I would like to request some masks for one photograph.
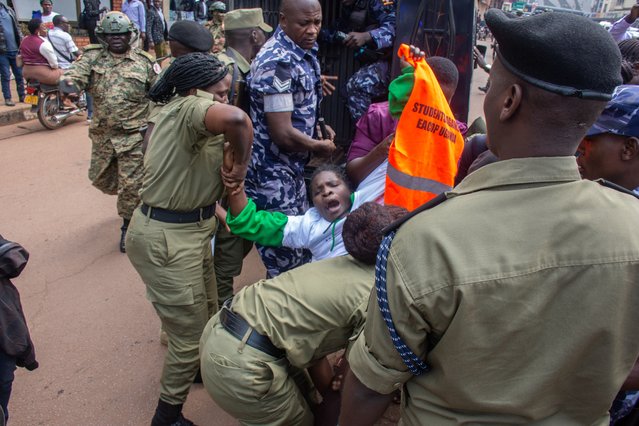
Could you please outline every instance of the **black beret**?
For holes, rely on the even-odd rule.
[[[213,45],[213,38],[210,32],[202,25],[194,21],[182,20],[173,23],[169,31],[168,39],[179,42],[185,46],[194,50],[197,52],[209,52]]]
[[[616,86],[621,85],[621,57],[618,47],[610,35],[604,28],[587,18],[568,13],[548,12],[526,17],[509,17],[499,9],[489,9],[485,15],[485,21],[498,43],[498,57],[506,69],[528,83],[554,93],[596,100],[609,100]]]

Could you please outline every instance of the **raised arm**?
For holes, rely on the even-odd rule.
[[[253,138],[253,128],[249,117],[239,108],[232,106],[218,103],[211,106],[208,110],[205,117],[205,127],[214,134],[224,134],[229,143],[233,156],[232,166],[230,170],[224,170],[225,184],[228,183],[232,189],[237,189],[243,182],[246,175],[247,168],[250,157]]]

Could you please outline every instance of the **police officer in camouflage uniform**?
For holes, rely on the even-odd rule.
[[[62,91],[86,90],[93,96],[95,108],[93,120],[89,129],[89,135],[92,141],[92,151],[89,178],[96,187],[105,193],[118,196],[117,203],[118,214],[124,219],[121,229],[120,251],[125,252],[124,240],[131,216],[138,203],[143,167],[142,137],[139,130],[146,122],[150,104],[146,96],[149,89],[155,81],[159,68],[150,54],[130,46],[134,26],[122,12],[109,12],[98,25],[96,33],[102,44],[88,46],[80,60],[75,62],[62,78],[61,87]]]
[[[321,27],[322,17],[321,6],[317,0],[284,0],[281,7],[279,25],[271,39],[264,45],[251,65],[251,70],[248,78],[251,116],[254,127],[254,139],[253,152],[246,179],[246,192],[255,202],[259,209],[282,212],[288,215],[302,215],[308,208],[308,203],[303,173],[311,152],[326,155],[334,151],[333,134],[327,139],[314,139],[319,105],[321,99],[320,66],[317,57],[318,47],[316,41]],[[258,249],[270,278],[304,263],[311,258],[301,250],[286,248],[266,248],[258,245]]]
[[[367,111],[368,107],[376,98],[385,97],[388,92],[388,86],[390,82],[390,69],[391,51],[395,38],[395,22],[396,18],[394,1],[378,0],[341,0],[342,6],[342,17],[333,31],[327,31],[322,34],[321,40],[332,42],[341,42],[346,46],[355,50],[355,57],[361,65],[360,69],[353,74],[347,83],[347,106],[355,122]]]
[[[226,5],[220,1],[216,1],[209,6],[209,12],[211,19],[203,25],[212,33],[214,43],[210,53],[218,53],[223,51],[225,43],[224,29],[224,19],[226,11]]]

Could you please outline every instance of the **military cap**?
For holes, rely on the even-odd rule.
[[[497,9],[489,9],[485,15],[485,21],[498,43],[498,57],[503,66],[510,72],[524,81],[542,89],[565,96],[571,96],[593,100],[610,100],[615,87],[621,84],[621,59],[619,49],[610,35],[604,28],[587,18],[567,13],[546,13],[520,18],[509,16]]]
[[[168,41],[175,41],[179,42],[185,46],[199,52],[209,52],[213,45],[213,37],[209,31],[197,22],[184,20],[173,23],[169,31],[168,36]]]
[[[624,85],[618,87],[613,94],[612,100],[608,103],[600,116],[589,130],[586,136],[594,136],[599,134],[608,133],[624,136],[635,137],[639,137],[639,86],[633,85]]]
[[[227,9],[225,4],[223,2],[219,1],[215,1],[209,6],[208,10],[211,11],[215,11],[226,12]]]
[[[264,22],[262,8],[254,8],[252,9],[238,9],[228,12],[225,16],[225,30],[231,30],[246,29],[258,27],[267,32],[272,32],[273,28]]]

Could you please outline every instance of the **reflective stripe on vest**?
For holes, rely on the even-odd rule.
[[[403,43],[398,53],[415,67],[415,83],[409,99],[403,111],[397,127],[395,138],[389,150],[389,164],[386,182],[385,203],[401,206],[413,210],[443,192],[451,189],[454,184],[454,178],[457,172],[457,165],[463,149],[464,142],[449,105],[433,72],[425,60],[413,61],[409,56],[409,47]]]

